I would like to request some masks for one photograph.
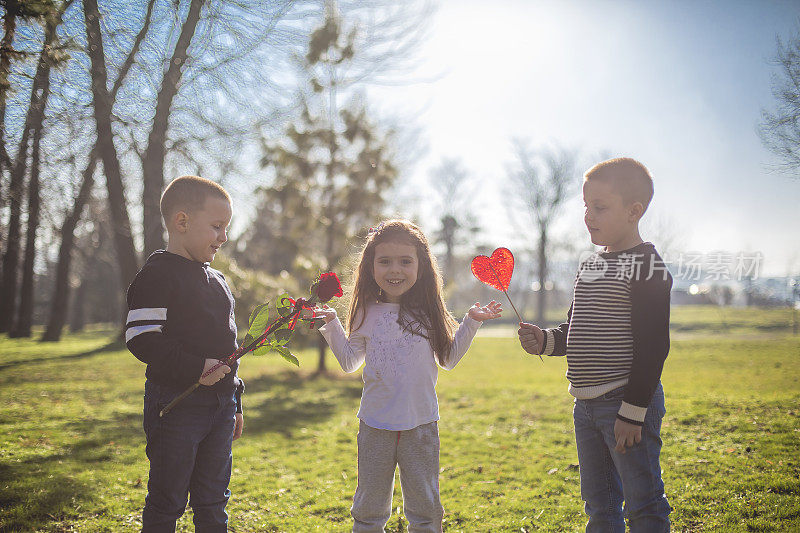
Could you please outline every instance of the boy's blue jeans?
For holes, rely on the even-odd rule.
[[[647,411],[642,432],[642,441],[626,449],[625,455],[615,451],[614,423],[624,395],[624,386],[590,400],[575,400],[573,412],[580,472],[581,494],[589,520],[586,529],[586,533],[625,533],[625,517],[632,533],[653,533],[668,532],[670,528],[669,514],[672,510],[665,495],[659,460],[662,443],[660,436],[661,421],[665,413],[663,386],[659,383]]]
[[[232,462],[232,446],[236,406],[234,394],[218,394],[202,387],[183,400],[161,419],[158,412],[181,392],[159,385],[148,380],[145,386],[144,409],[144,428],[147,440],[146,453],[150,463],[148,490],[142,515],[143,533],[175,532],[177,519],[186,511],[187,494],[191,494],[190,504],[193,510],[193,520],[196,533],[209,533],[226,532],[228,518],[225,510],[230,494],[228,489]]]

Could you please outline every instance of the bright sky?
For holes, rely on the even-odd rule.
[[[432,25],[430,39],[425,43],[420,74],[443,73],[436,81],[408,86],[369,89],[371,100],[380,110],[393,110],[400,114],[418,112],[418,124],[430,147],[425,159],[416,166],[410,184],[423,182],[443,156],[460,158],[468,169],[497,193],[481,199],[479,212],[484,226],[500,245],[513,245],[515,237],[504,216],[499,184],[506,179],[506,165],[513,161],[510,138],[529,138],[534,145],[549,143],[579,149],[593,163],[600,153],[633,156],[648,165],[655,179],[656,195],[645,218],[669,226],[676,248],[685,251],[761,252],[764,256],[762,274],[784,275],[800,271],[800,179],[791,179],[768,168],[777,161],[762,145],[756,131],[764,108],[772,108],[771,76],[778,69],[770,63],[776,54],[776,35],[787,38],[800,29],[800,3],[787,1],[526,1],[444,0]],[[553,229],[589,244],[582,220],[582,201],[577,193]],[[658,230],[642,236],[658,242]],[[436,228],[432,219],[427,231]]]

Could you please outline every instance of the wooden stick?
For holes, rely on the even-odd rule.
[[[191,394],[195,389],[199,387],[200,383],[198,382],[193,384],[161,410],[158,417],[163,417],[167,413],[178,403]]]
[[[523,322],[521,317],[513,303],[506,289],[502,289],[502,290],[508,299],[511,305],[519,320],[519,322]],[[489,262],[489,265],[499,284],[502,288],[502,283],[498,275],[493,266]],[[537,354],[542,362],[543,362],[543,358]]]
[[[504,293],[508,299],[512,307],[520,322],[523,321],[519,313],[513,303],[506,289],[501,289]],[[489,261],[489,266],[491,269],[497,280],[499,285],[502,287],[502,283],[497,273],[494,268]]]

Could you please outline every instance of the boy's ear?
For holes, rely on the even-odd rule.
[[[631,222],[638,221],[643,216],[644,210],[643,204],[640,202],[634,202],[629,209],[629,217]]]
[[[174,214],[172,218],[174,227],[181,233],[185,233],[188,229],[189,218],[187,212],[180,210]]]

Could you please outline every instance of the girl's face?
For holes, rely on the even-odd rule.
[[[393,303],[399,303],[401,296],[411,289],[417,280],[419,263],[416,249],[413,245],[394,242],[383,242],[375,246],[375,255],[373,265],[373,276],[379,287],[383,292],[387,301]]]

